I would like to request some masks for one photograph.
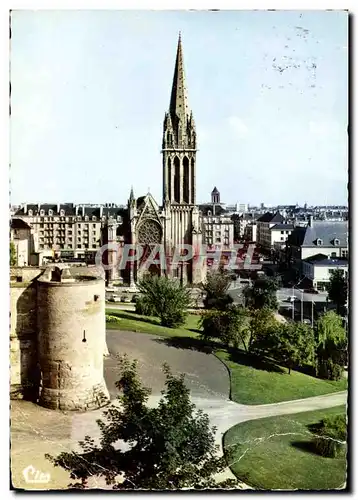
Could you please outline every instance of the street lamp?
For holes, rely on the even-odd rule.
[[[301,294],[301,323],[303,323],[303,294],[302,290],[300,290]],[[294,296],[295,298],[294,291],[295,287],[296,287],[302,282],[305,277],[305,275],[297,284],[292,286],[292,296]],[[293,301],[292,318],[294,321],[294,305],[295,301]]]

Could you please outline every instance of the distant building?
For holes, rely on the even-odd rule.
[[[292,267],[298,271],[302,272],[302,261],[318,254],[322,254],[330,258],[335,259],[348,258],[348,221],[314,221],[311,216],[309,223],[306,227],[295,227],[291,234],[287,240],[287,258]]]
[[[30,265],[30,258],[33,248],[33,243],[30,225],[23,220],[19,218],[14,218],[11,220],[10,233],[10,239],[14,244],[16,252],[16,264],[14,265],[21,267]]]
[[[320,253],[302,260],[302,274],[311,281],[313,287],[319,290],[325,290],[330,280],[330,276],[334,270],[339,269],[343,270],[345,277],[348,272],[348,260],[344,259],[329,258],[325,255]]]
[[[271,249],[272,245],[272,237],[270,229],[277,224],[283,224],[285,220],[283,216],[278,212],[275,213],[267,212],[261,216],[257,220],[257,243],[262,247],[267,249]]]

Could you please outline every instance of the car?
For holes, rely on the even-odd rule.
[[[308,289],[304,289],[303,292],[309,294],[317,294],[319,293],[318,290],[317,290],[314,288],[306,288]]]
[[[287,301],[292,303],[293,302],[297,300],[297,297],[295,296],[289,296],[287,299]]]
[[[110,302],[121,302],[121,297],[119,296],[112,296],[107,300]]]

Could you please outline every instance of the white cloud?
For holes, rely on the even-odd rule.
[[[229,117],[228,121],[230,126],[235,132],[237,136],[241,138],[246,136],[248,133],[248,128],[244,122],[238,117],[236,116],[231,116],[233,117]]]

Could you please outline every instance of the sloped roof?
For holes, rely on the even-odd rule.
[[[211,215],[215,216],[219,216],[225,213],[226,213],[226,211],[221,205],[217,204],[215,204],[215,215],[214,213],[214,209],[212,204],[201,204],[203,205],[199,205],[199,209],[205,217],[206,215],[207,217],[209,210],[211,213]]]
[[[29,225],[23,219],[19,218],[12,218],[11,223],[11,229],[26,229],[30,230],[31,229]]]
[[[271,212],[267,212],[257,219],[257,222],[263,222],[272,223],[276,222],[277,223],[283,223],[285,219],[284,218],[279,212],[277,212],[273,214]]]
[[[309,247],[315,246],[332,247],[346,247],[348,238],[348,221],[314,221],[312,227],[309,226],[305,227],[296,227],[288,238],[288,243],[298,246]],[[339,240],[339,244],[335,246],[334,242],[335,238]],[[322,241],[322,245],[317,245],[317,239]]]
[[[292,230],[294,229],[294,225],[292,224],[275,224],[272,228],[271,226],[271,230]]]

